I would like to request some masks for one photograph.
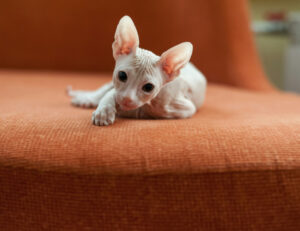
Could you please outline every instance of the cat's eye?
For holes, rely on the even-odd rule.
[[[126,82],[127,78],[127,74],[123,71],[119,71],[118,76],[118,77],[121,82]]]
[[[150,92],[154,89],[154,85],[150,83],[145,84],[142,88],[142,90],[146,92]]]

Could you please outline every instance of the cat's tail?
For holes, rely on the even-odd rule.
[[[73,89],[72,91],[72,87],[73,86],[69,85],[66,87],[66,94],[72,97],[73,96],[75,95]]]

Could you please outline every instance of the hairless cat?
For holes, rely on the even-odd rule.
[[[112,46],[115,63],[115,68],[113,74],[113,81],[103,86],[95,91],[81,91],[68,89],[68,93],[72,98],[72,104],[76,106],[85,107],[97,107],[92,116],[92,124],[100,126],[109,125],[114,123],[116,116],[139,118],[153,118],[178,119],[191,117],[202,105],[205,97],[206,85],[206,80],[204,76],[190,61],[193,49],[192,43],[184,42],[177,45],[164,52],[160,57],[149,51],[139,47],[139,39],[137,31],[132,19],[127,15],[121,18],[116,30]]]

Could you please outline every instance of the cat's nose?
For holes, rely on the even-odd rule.
[[[122,104],[125,106],[132,106],[134,104],[132,99],[128,97],[124,97],[122,100]]]

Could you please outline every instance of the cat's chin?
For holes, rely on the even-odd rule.
[[[121,110],[124,111],[131,111],[136,109],[139,107],[134,106],[136,107],[130,107],[122,105],[119,105]]]

